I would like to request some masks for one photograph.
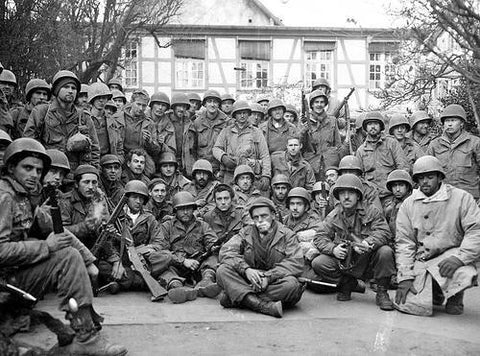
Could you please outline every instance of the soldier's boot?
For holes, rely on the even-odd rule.
[[[380,308],[382,310],[386,311],[390,311],[394,310],[393,302],[391,300],[388,293],[388,288],[390,284],[390,278],[382,278],[377,281],[376,299],[376,303]]]
[[[202,278],[200,282],[194,287],[198,292],[198,296],[201,297],[215,298],[219,294],[221,290],[220,286],[215,282],[216,278],[214,269],[207,269],[202,272]]]
[[[249,293],[244,297],[242,301],[242,305],[249,309],[263,314],[272,316],[278,318],[282,318],[283,312],[282,303],[279,301],[276,302],[263,300],[253,293]]]
[[[92,313],[93,309],[89,306],[82,306],[75,312],[68,312],[66,318],[70,320],[70,324],[75,333],[75,337],[72,343],[64,349],[70,355],[99,356],[122,356],[127,354],[127,350],[124,346],[111,343],[101,336],[97,330],[98,328],[92,318]]]
[[[447,299],[446,305],[445,308],[446,313],[453,315],[459,315],[463,314],[464,308],[463,299],[464,293],[463,291],[458,293]]]
[[[234,308],[235,306],[234,304],[224,291],[220,295],[220,304],[225,308]]]
[[[356,281],[356,285],[352,291],[352,292],[364,294],[366,290],[366,285],[364,281],[360,279],[357,279]]]
[[[357,284],[357,280],[353,277],[347,275],[343,275],[340,280],[338,285],[338,289],[336,299],[339,301],[347,301],[351,300],[351,295],[352,291],[356,288]]]
[[[189,287],[185,287],[181,281],[177,280],[172,280],[167,287],[168,292],[168,296],[172,303],[177,304],[195,300],[198,294],[197,290]]]

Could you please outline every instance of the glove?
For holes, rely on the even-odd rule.
[[[442,277],[451,278],[453,277],[455,271],[460,267],[464,265],[462,261],[456,257],[455,256],[451,256],[441,261],[438,265],[440,274]]]
[[[396,304],[403,304],[405,303],[408,292],[412,292],[413,294],[417,294],[417,292],[413,285],[414,280],[405,280],[401,282],[400,282],[398,286],[398,288],[396,292],[395,301]]]
[[[263,191],[265,191],[269,189],[270,183],[270,179],[267,177],[261,177],[259,181],[258,188]]]
[[[236,163],[234,159],[231,158],[225,154],[225,155],[222,156],[221,161],[224,166],[229,169],[233,169],[236,167]]]

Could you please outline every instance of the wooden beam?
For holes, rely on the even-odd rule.
[[[228,85],[225,74],[223,68],[222,63],[220,59],[219,52],[217,47],[216,42],[214,37],[210,37],[211,39],[212,47],[214,51],[215,55],[215,62],[217,63],[220,73],[225,91],[228,93]]]
[[[345,44],[343,39],[339,39],[342,49],[344,55],[345,61],[347,64],[348,71],[353,87],[357,87],[351,66],[351,62],[348,56],[348,54],[346,50]],[[355,90],[354,94],[358,104],[358,108],[362,108],[362,104],[360,100],[360,96],[358,92],[358,90]],[[341,100],[340,97],[339,100]]]

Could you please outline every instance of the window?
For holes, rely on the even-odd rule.
[[[266,87],[268,84],[268,78],[270,58],[270,41],[240,41],[239,44],[240,62],[240,66],[243,70],[241,71],[240,86],[243,89],[257,89]]]
[[[397,43],[371,43],[369,47],[369,86],[370,90],[375,90],[384,89],[390,83],[393,81],[395,73],[395,66],[393,63],[392,59],[397,47]]]
[[[305,58],[305,82],[313,85],[314,81],[319,78],[324,78],[331,82],[333,81],[333,55],[335,47],[335,42],[304,42]]]
[[[173,47],[175,59],[175,80],[176,88],[181,89],[204,88],[205,84],[205,40],[175,40],[173,43]]]
[[[124,50],[124,54],[125,68],[123,72],[124,81],[125,87],[129,88],[138,86],[138,40],[134,40],[127,43]]]

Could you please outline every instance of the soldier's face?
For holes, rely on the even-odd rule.
[[[129,207],[131,213],[135,214],[139,212],[141,208],[144,203],[145,198],[143,195],[136,193],[130,193],[128,196],[127,202],[127,206]]]
[[[190,104],[189,110],[193,115],[195,112],[195,111],[199,110],[202,103],[197,100],[189,100]]]
[[[422,191],[426,196],[430,196],[436,193],[440,188],[442,179],[441,179],[440,175],[435,172],[428,172],[430,173],[421,174],[417,176],[417,181],[420,191]]]
[[[184,117],[186,113],[186,106],[184,105],[175,105],[173,109],[175,116],[181,119],[184,118]]]
[[[77,99],[77,102],[78,106],[83,107],[87,107],[88,105],[87,98],[88,100],[87,94],[80,94]]]
[[[259,207],[252,210],[251,217],[260,234],[264,235],[268,233],[270,230],[274,219],[274,215],[270,208],[266,207]]]
[[[284,118],[287,122],[292,123],[293,123],[295,119],[295,115],[293,113],[289,112],[285,112],[284,114]]]
[[[48,99],[48,94],[47,90],[39,89],[38,89],[34,91],[31,96],[30,103],[34,106],[41,104],[46,103]]]
[[[52,185],[56,187],[59,187],[62,183],[64,179],[66,173],[64,169],[56,167],[50,167],[49,171],[47,173],[44,177],[43,180],[43,184],[46,185]]]
[[[252,112],[250,116],[250,120],[254,126],[258,126],[258,124],[262,122],[263,118],[263,114],[262,114],[258,112]]]
[[[105,106],[108,100],[108,96],[99,96],[93,100],[92,105],[95,109],[100,110],[104,110],[105,108]]]
[[[118,110],[122,109],[125,104],[124,100],[121,98],[116,98],[114,99],[113,100],[113,101],[117,107]]]
[[[166,188],[165,184],[161,183],[159,183],[155,185],[150,192],[150,195],[153,200],[158,203],[162,203],[165,199],[166,195]]]
[[[463,120],[456,118],[446,118],[444,121],[444,128],[446,133],[451,135],[455,135],[456,134],[462,129],[463,129]]]
[[[2,90],[6,97],[10,97],[13,93],[15,89],[15,87],[13,84],[5,83],[0,83],[0,89]]]
[[[427,135],[429,127],[429,121],[427,120],[422,120],[424,121],[419,121],[419,122],[415,124],[414,129],[415,132],[422,136]]]
[[[299,140],[297,139],[289,139],[287,142],[287,151],[290,155],[295,156],[299,154],[302,147]]]
[[[395,198],[399,199],[399,200],[403,199],[406,195],[408,193],[409,189],[407,184],[403,182],[393,182],[391,185],[392,192]]]
[[[247,110],[240,110],[242,111],[237,111],[235,114],[235,121],[241,125],[245,124],[248,120],[249,116],[249,111]]]
[[[179,220],[183,223],[187,223],[191,222],[194,218],[194,207],[189,206],[187,207],[183,207],[176,209],[175,213],[178,220]]]
[[[292,197],[289,202],[289,209],[291,213],[292,217],[296,218],[297,219],[303,216],[307,209],[307,205],[306,205],[304,200],[305,199]]]
[[[345,210],[349,210],[355,208],[359,200],[359,196],[357,192],[355,190],[349,189],[344,189],[339,192],[339,199],[340,203]]]
[[[326,176],[326,181],[329,185],[331,187],[333,186],[338,178],[338,173],[337,171],[332,169],[333,170],[327,170],[325,174]]]
[[[74,103],[76,97],[77,91],[77,87],[72,83],[68,83],[63,86],[59,90],[57,98],[61,101],[67,103]]]
[[[375,137],[379,135],[381,131],[381,126],[379,122],[377,121],[371,121],[366,124],[366,130],[367,134],[371,136],[371,137]]]
[[[250,190],[251,186],[252,188],[253,181],[251,175],[247,173],[248,174],[242,174],[237,178],[236,182],[239,188],[244,192]]]
[[[155,102],[154,104],[153,102],[151,109],[152,113],[156,116],[160,116],[164,115],[168,107],[167,106],[165,103],[161,103]]]
[[[127,164],[127,165],[131,171],[135,174],[142,174],[145,168],[145,156],[133,154],[131,159]]]
[[[213,98],[207,98],[207,100],[205,102],[205,107],[208,113],[212,114],[216,114],[219,108],[219,101]]]
[[[78,191],[83,198],[92,199],[95,194],[98,188],[98,178],[95,174],[89,173],[87,173],[82,175],[80,181],[76,184]]]
[[[286,198],[288,191],[288,185],[286,184],[275,184],[273,187],[273,192],[277,200],[282,201],[284,201]]]
[[[226,114],[230,114],[232,110],[233,102],[232,100],[226,100],[222,102],[221,106],[221,110]]]
[[[317,99],[316,97],[312,103],[312,110],[318,114],[320,114],[324,112],[326,105],[327,107],[327,102],[325,98],[323,97],[318,97]]]
[[[160,168],[161,174],[165,177],[169,178],[173,176],[175,173],[176,169],[176,165],[173,163],[163,163]]]
[[[260,104],[264,110],[266,112],[268,108],[269,101],[265,100],[258,103],[259,104]]]
[[[229,210],[232,205],[232,199],[229,192],[227,191],[223,191],[221,192],[217,192],[215,195],[215,202],[216,206],[219,210],[224,212]]]
[[[136,117],[141,116],[143,115],[147,107],[148,101],[146,98],[141,97],[137,97],[131,104],[131,112],[132,116]]]
[[[392,131],[394,136],[397,140],[401,141],[406,138],[405,137],[405,136],[408,130],[406,125],[401,125],[394,127]]]
[[[15,165],[16,166],[10,165],[9,168],[9,172],[13,178],[23,186],[26,190],[30,191],[34,191],[38,184],[40,180],[43,169],[43,162],[40,158],[34,157],[26,157]]]
[[[284,111],[282,107],[276,107],[278,108],[274,108],[269,111],[270,114],[274,121],[279,121],[283,120]]]
[[[120,164],[116,163],[109,163],[111,164],[106,164],[102,166],[102,171],[104,176],[108,181],[113,182],[118,180],[120,176],[121,171],[121,167]]]
[[[117,90],[122,91],[122,88],[117,84],[110,84],[109,86],[110,90]]]
[[[205,171],[196,171],[194,177],[197,184],[202,188],[206,186],[208,182],[210,177],[210,173]]]

